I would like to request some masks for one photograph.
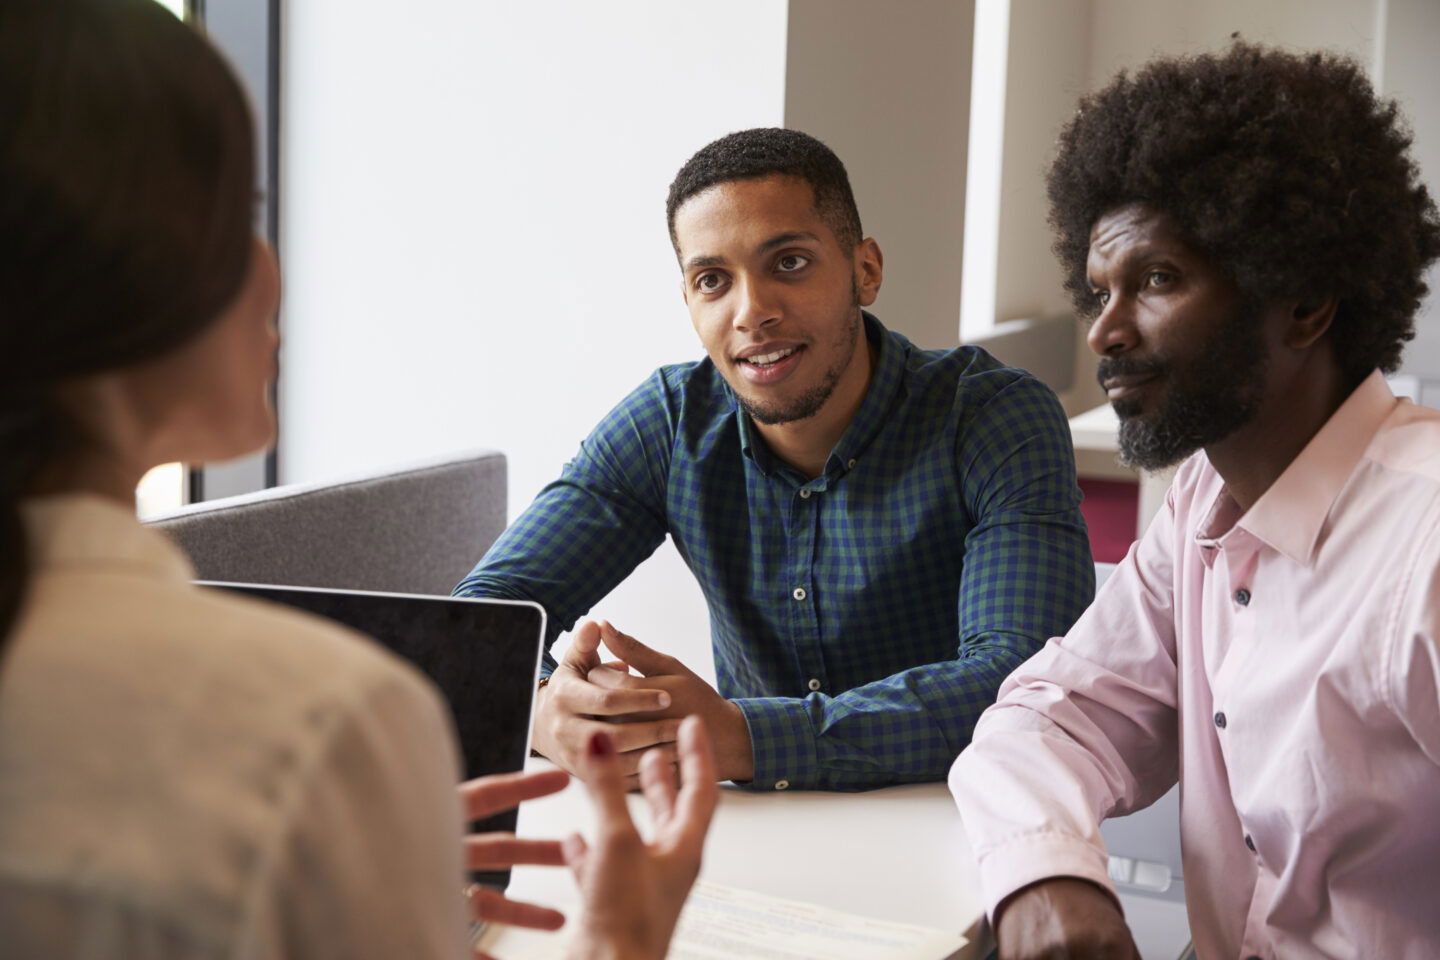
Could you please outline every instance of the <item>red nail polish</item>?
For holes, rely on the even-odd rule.
[[[588,743],[588,753],[593,757],[608,757],[615,753],[613,743],[608,734],[602,731],[598,731],[593,734]]]

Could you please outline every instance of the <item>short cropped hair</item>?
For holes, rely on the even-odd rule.
[[[811,186],[816,213],[835,235],[843,250],[851,250],[863,237],[860,219],[845,167],[838,157],[821,141],[802,132],[780,128],[754,128],[729,134],[703,147],[684,164],[669,187],[666,210],[670,239],[678,254],[675,220],[678,209],[693,196],[719,184],[783,175],[799,178]]]
[[[1082,316],[1093,316],[1099,309],[1085,274],[1091,228],[1102,215],[1124,205],[1139,204],[1170,214],[1190,242],[1226,272],[1244,294],[1261,302],[1336,297],[1339,306],[1330,333],[1343,373],[1355,384],[1376,368],[1389,372],[1398,367],[1404,343],[1414,337],[1413,317],[1427,289],[1423,271],[1440,253],[1440,217],[1408,151],[1412,139],[1393,101],[1377,98],[1361,67],[1352,60],[1328,53],[1293,54],[1237,40],[1225,53],[1158,59],[1083,99],[1076,115],[1064,128],[1047,180],[1055,252],[1066,273],[1066,286]]]

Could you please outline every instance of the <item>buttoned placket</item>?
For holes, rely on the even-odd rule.
[[[817,587],[814,581],[815,550],[824,495],[828,485],[824,476],[798,485],[793,491],[789,505],[788,566],[791,572],[791,583],[787,585],[789,594],[791,642],[804,685],[792,695],[802,697],[822,689],[824,678],[824,660],[819,628]]]
[[[1259,602],[1253,588],[1262,544],[1244,528],[1236,528],[1218,541],[1202,545],[1202,553],[1214,579],[1215,601],[1209,609],[1221,611],[1221,628],[1228,637],[1223,662],[1216,673],[1213,687],[1212,722],[1216,738],[1227,768],[1232,767],[1234,756],[1231,745],[1237,730],[1253,720],[1229,700],[1231,695],[1253,664],[1253,658],[1262,654],[1257,648],[1255,604]],[[1245,957],[1266,955],[1265,919],[1273,896],[1275,878],[1264,870],[1243,811],[1237,808],[1242,833],[1239,841],[1252,853],[1254,868],[1252,895],[1242,939],[1242,952]]]

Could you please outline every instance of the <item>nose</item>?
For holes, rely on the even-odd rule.
[[[772,287],[760,280],[746,278],[739,282],[739,286],[736,311],[733,320],[734,329],[741,332],[752,332],[778,322],[781,315],[779,303],[773,295]]]
[[[1104,306],[1087,333],[1087,343],[1094,353],[1103,357],[1120,355],[1134,348],[1138,341],[1138,331],[1135,324],[1134,303],[1127,297],[1115,294]]]

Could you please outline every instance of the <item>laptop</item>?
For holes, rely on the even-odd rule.
[[[529,739],[546,623],[544,608],[533,602],[445,597],[363,591],[200,581],[200,585],[291,606],[335,621],[368,636],[421,670],[439,687],[450,707],[461,746],[464,779],[521,770],[529,753]],[[475,831],[514,831],[518,814],[510,810],[474,823]],[[503,888],[508,882],[508,871],[474,873],[475,881]]]

